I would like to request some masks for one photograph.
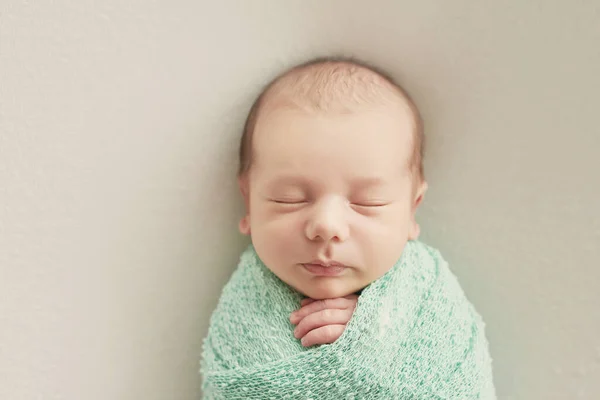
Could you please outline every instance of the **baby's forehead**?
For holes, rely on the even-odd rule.
[[[307,169],[322,175],[324,170],[343,171],[342,175],[351,175],[376,177],[392,171],[405,170],[410,163],[413,144],[410,122],[405,118],[398,118],[398,111],[387,107],[368,107],[348,113],[303,111],[295,108],[285,108],[279,107],[266,112],[257,128],[257,136],[254,147],[255,161],[259,170],[270,172],[284,172],[290,169],[300,171]],[[314,165],[320,166],[316,171]]]

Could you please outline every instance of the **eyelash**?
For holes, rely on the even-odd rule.
[[[271,202],[278,204],[287,205],[297,205],[306,203],[307,202],[303,200],[299,201],[290,201],[276,200],[272,199]]]
[[[359,207],[363,207],[374,208],[383,207],[388,205],[387,203],[375,204],[365,204],[355,203],[351,203],[351,205]]]
[[[287,205],[291,206],[295,205],[299,205],[307,203],[308,202],[304,200],[296,201],[288,201],[271,199],[271,203],[272,202],[279,205]],[[388,205],[387,203],[369,204],[354,203],[350,203],[351,206],[363,208],[372,208],[370,209],[380,208]]]

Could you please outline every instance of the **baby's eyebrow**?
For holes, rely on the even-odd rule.
[[[273,178],[268,181],[267,186],[269,188],[277,188],[283,186],[308,186],[311,180],[304,176],[298,175],[281,175]],[[375,176],[376,177],[359,177],[351,180],[351,186],[360,189],[368,189],[374,187],[384,186],[386,182],[383,178]]]
[[[367,188],[377,186],[382,186],[386,183],[385,180],[380,177],[359,177],[361,178],[356,178],[353,182],[353,186],[360,188]]]
[[[282,186],[292,186],[296,185],[297,186],[305,185],[310,181],[306,177],[294,175],[281,175],[275,177],[268,181],[267,186],[271,188]]]

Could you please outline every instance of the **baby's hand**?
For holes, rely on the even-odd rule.
[[[319,344],[329,344],[334,342],[341,336],[353,314],[358,299],[358,295],[350,295],[345,297],[321,300],[315,300],[308,298],[302,300],[300,309],[291,314],[290,319],[292,324],[297,325],[294,331],[294,336],[301,339],[302,346],[308,347]]]

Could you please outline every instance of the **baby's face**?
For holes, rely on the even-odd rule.
[[[285,282],[307,296],[316,299],[340,297],[356,292],[386,273],[400,257],[407,241],[418,237],[418,227],[414,221],[414,214],[425,185],[420,185],[414,190],[408,162],[412,149],[410,119],[392,106],[371,106],[361,111],[331,114],[280,108],[266,111],[259,119],[254,135],[252,167],[246,181],[240,180],[248,202],[249,212],[240,225],[243,233],[250,234],[257,253],[266,266]]]

